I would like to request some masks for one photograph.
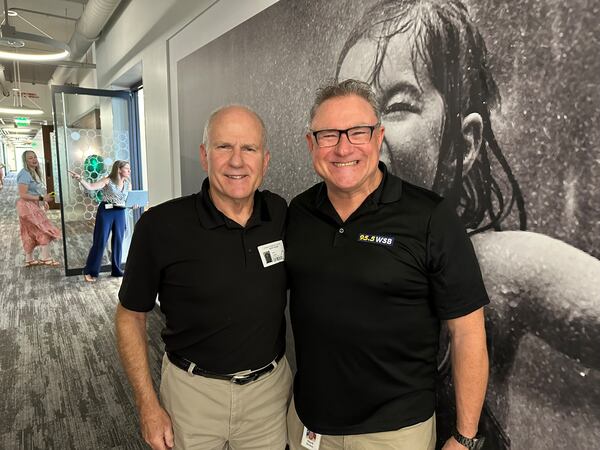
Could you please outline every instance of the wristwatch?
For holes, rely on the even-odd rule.
[[[453,436],[457,442],[465,447],[470,450],[482,450],[485,438],[478,433],[474,438],[468,438],[459,433],[456,427],[453,431]]]

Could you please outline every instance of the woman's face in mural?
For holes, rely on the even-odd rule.
[[[442,97],[432,84],[422,61],[418,61],[414,68],[411,56],[412,40],[408,33],[400,33],[391,38],[383,61],[378,84],[372,86],[380,102],[382,113],[382,122],[386,131],[384,142],[381,149],[381,160],[386,163],[392,172],[410,182],[431,189],[435,177],[444,122],[444,103]],[[340,69],[339,80],[351,78],[365,81],[369,79],[373,70],[377,47],[376,41],[369,39],[361,39],[347,54]]]

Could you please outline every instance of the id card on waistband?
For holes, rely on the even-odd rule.
[[[104,208],[107,209],[111,209],[113,208],[113,204],[109,203],[105,203]]]
[[[303,433],[301,442],[301,446],[306,449],[311,450],[318,450],[320,445],[321,435],[309,430],[304,426]]]
[[[268,267],[275,264],[283,262],[285,258],[284,253],[284,246],[282,240],[272,242],[257,247],[260,257],[264,267]]]

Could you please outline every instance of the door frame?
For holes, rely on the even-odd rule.
[[[57,119],[58,115],[56,109],[56,95],[64,93],[67,94],[78,94],[95,96],[99,97],[120,98],[125,99],[128,105],[129,137],[131,145],[130,150],[130,159],[131,173],[141,173],[140,161],[141,163],[140,151],[138,125],[138,113],[133,109],[138,106],[133,103],[133,93],[129,90],[113,90],[84,88],[76,86],[64,85],[51,85],[53,120],[54,124],[58,171],[58,185],[60,194],[60,198],[63,199],[63,181],[61,177],[61,161],[59,149],[59,137]],[[65,235],[65,222],[64,205],[62,200],[60,204],[61,214],[61,223],[63,234],[63,251],[65,274],[67,276],[79,275],[83,273],[83,268],[72,269],[68,268],[67,249]],[[131,180],[131,189],[141,189],[140,177],[135,176]],[[103,265],[100,270],[102,272],[111,270],[109,265]]]

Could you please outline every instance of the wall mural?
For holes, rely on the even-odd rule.
[[[225,103],[243,103],[252,107],[266,120],[272,157],[265,187],[289,199],[316,182],[304,140],[308,112],[317,87],[329,78],[359,78],[371,83],[382,102],[386,138],[381,157],[395,174],[455,199],[457,209],[473,239],[492,304],[487,309],[487,329],[490,341],[491,377],[481,424],[488,436],[487,449],[595,448],[600,439],[600,260],[600,113],[600,59],[600,29],[597,25],[599,1],[524,0],[514,4],[497,0],[434,1],[459,31],[434,42],[424,41],[424,23],[415,17],[414,1],[316,0],[283,0],[185,58],[178,65],[182,190],[186,194],[198,191],[203,178],[198,155],[204,121],[212,110]],[[430,116],[432,136],[414,136],[403,121],[404,115],[428,109],[399,88],[404,78],[413,76],[421,83],[431,83],[443,100],[445,115]],[[484,118],[483,141],[468,155],[465,144],[454,138],[460,133],[458,117],[476,111]],[[438,414],[440,435],[447,434],[452,414],[451,392],[441,388]],[[439,362],[442,376],[447,372],[443,351]]]

